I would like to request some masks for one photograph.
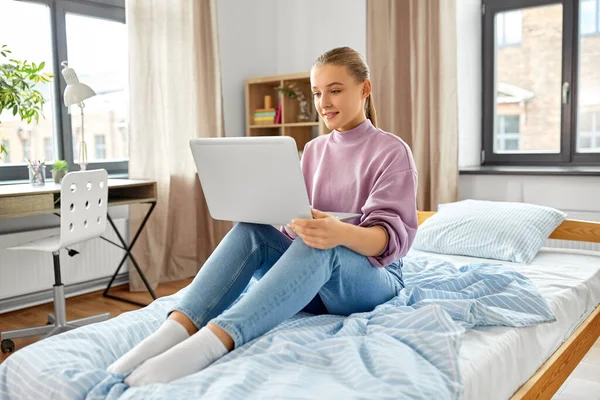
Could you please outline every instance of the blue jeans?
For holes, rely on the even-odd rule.
[[[182,312],[199,328],[210,322],[226,331],[238,347],[260,336],[302,310],[316,314],[328,313],[347,316],[353,313],[371,311],[378,305],[392,299],[404,287],[401,272],[401,260],[384,268],[374,268],[366,257],[342,246],[327,250],[320,250],[307,246],[301,238],[292,240],[271,225],[237,223],[223,239],[190,284],[174,310]],[[245,295],[238,299],[254,275],[258,280]]]

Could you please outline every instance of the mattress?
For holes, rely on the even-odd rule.
[[[555,322],[521,328],[493,327],[476,327],[465,332],[459,355],[459,362],[464,388],[463,399],[506,399],[511,397],[517,389],[529,379],[535,372],[600,303],[600,254],[583,250],[543,248],[530,264],[502,262],[502,264],[510,266],[530,279],[550,305],[556,317]],[[456,256],[426,253],[413,250],[410,255],[423,255],[447,261],[457,266],[477,262],[490,262],[490,260],[461,256]]]

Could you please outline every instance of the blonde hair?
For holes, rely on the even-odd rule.
[[[313,66],[319,66],[329,64],[341,66],[345,66],[349,72],[358,82],[363,82],[367,79],[370,79],[370,69],[366,62],[361,54],[349,47],[340,47],[329,50],[318,57]],[[375,105],[372,98],[372,94],[371,94],[366,98],[365,109],[365,115],[375,127],[377,126]]]

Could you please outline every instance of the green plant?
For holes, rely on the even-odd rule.
[[[68,165],[66,161],[64,160],[58,160],[53,164],[52,169],[52,171],[57,171],[55,172],[62,171],[68,171]]]
[[[8,56],[11,52],[5,44],[0,47],[0,54],[4,60],[0,60],[0,113],[4,110],[12,111],[13,116],[19,115],[22,120],[30,124],[32,120],[39,122],[40,115],[44,116],[42,110],[45,101],[40,92],[35,89],[35,84],[49,82],[53,75],[41,72],[45,66],[45,62],[38,64],[26,60],[22,61],[10,58]],[[3,145],[0,145],[0,155],[7,152]]]
[[[287,96],[293,99],[298,99],[298,101],[305,101],[306,97],[303,91],[298,88],[296,84],[293,82],[287,87],[283,86],[276,87],[275,90],[280,93],[282,93]]]
[[[296,98],[296,95],[293,90],[287,87],[276,87],[275,89],[276,91],[285,95],[293,99]]]

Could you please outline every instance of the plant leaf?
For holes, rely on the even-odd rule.
[[[42,110],[45,101],[42,95],[36,88],[39,85],[50,81],[55,75],[42,72],[46,65],[43,60],[39,65],[34,62],[29,63],[26,59],[22,61],[11,58],[0,64],[0,113],[4,110],[10,110],[15,117],[18,113],[20,119],[29,123],[34,119],[39,122],[39,116],[44,117]],[[6,58],[12,52],[6,48],[6,45],[2,45],[0,53]]]

